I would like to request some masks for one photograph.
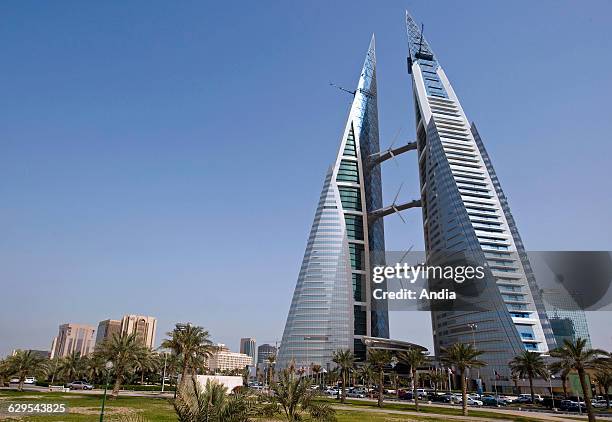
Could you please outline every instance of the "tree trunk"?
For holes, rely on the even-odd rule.
[[[564,398],[565,399],[567,400],[568,399],[567,384],[567,377],[565,376],[563,377],[562,378],[562,383]]]
[[[461,371],[461,378],[462,398],[462,412],[463,416],[467,416],[468,414],[467,401],[467,388],[465,375],[464,372],[466,371]]]
[[[178,386],[179,394],[186,381],[187,369],[189,365],[189,362],[186,354],[184,360],[182,367],[181,379]]]
[[[342,378],[341,397],[341,403],[345,403],[345,397],[346,379],[346,372],[344,371],[342,371]]]
[[[382,407],[383,403],[384,387],[384,371],[381,369],[379,376],[379,386],[378,403],[378,407]]]
[[[532,376],[529,376],[529,383],[531,398],[531,403],[534,404],[535,404],[535,398],[533,385],[533,381]]]
[[[413,380],[413,394],[415,403],[415,407],[416,411],[419,411],[418,397],[417,392],[417,382],[416,373],[417,375],[416,369],[412,368],[411,369]]]
[[[587,388],[586,381],[586,377],[584,369],[578,369],[578,373],[580,381],[587,410],[589,422],[593,422],[596,420],[594,414],[592,406],[590,397],[589,396],[590,388]],[[579,405],[580,407],[580,402]]]
[[[116,377],[112,393],[113,398],[118,396],[122,381],[122,375],[118,370],[116,373]]]

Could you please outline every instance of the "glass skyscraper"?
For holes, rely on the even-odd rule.
[[[411,74],[415,105],[416,133],[425,247],[428,262],[435,262],[439,256],[470,256],[487,266],[486,277],[479,295],[473,300],[482,310],[470,309],[432,310],[432,319],[435,353],[439,355],[442,349],[458,342],[472,344],[485,353],[481,358],[489,364],[479,371],[484,382],[490,385],[495,370],[501,377],[500,383],[510,382],[508,362],[524,349],[544,353],[557,345],[532,270],[506,199],[476,126],[470,123],[445,73],[416,22],[406,12],[406,21],[409,44],[408,69]]]
[[[384,230],[382,217],[368,220],[368,213],[382,207],[382,193],[380,167],[367,158],[379,153],[375,42],[372,37],[334,164],[330,168],[326,176],[295,288],[277,359],[278,368],[285,368],[292,360],[297,367],[307,369],[314,363],[327,367],[331,362],[333,352],[339,349],[350,349],[361,359],[365,358],[365,347],[360,339],[364,336],[388,338],[388,322],[386,305],[372,304],[371,297],[370,267],[384,256]]]

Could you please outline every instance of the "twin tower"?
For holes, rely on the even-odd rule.
[[[555,341],[515,224],[483,143],[474,125],[469,122],[445,74],[415,21],[407,12],[406,21],[409,42],[408,69],[412,79],[416,118],[416,141],[381,152],[379,143],[375,43],[371,41],[335,161],[327,173],[310,233],[282,338],[277,364],[281,369],[293,361],[298,368],[310,368],[312,364],[330,367],[333,352],[339,349],[351,349],[358,359],[366,359],[366,345],[379,338],[389,338],[388,310],[385,302],[372,299],[371,267],[385,264],[384,216],[412,207],[421,207],[427,261],[439,254],[466,253],[477,257],[488,264],[488,287],[480,300],[487,302],[480,313],[472,310],[431,311],[435,352],[456,342],[475,343],[489,364],[486,371],[506,375],[508,361],[522,350],[546,351],[555,346]],[[394,156],[414,149],[419,169],[421,191],[420,198],[406,203],[383,207],[380,164]]]

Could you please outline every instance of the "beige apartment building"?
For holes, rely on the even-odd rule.
[[[242,369],[253,364],[253,358],[243,353],[231,352],[225,344],[217,344],[216,349],[208,359],[207,362],[208,369],[212,371],[220,371],[227,370]]]
[[[67,323],[59,326],[59,334],[53,339],[50,356],[51,358],[60,357],[64,357],[74,352],[80,353],[82,357],[94,351],[94,337],[95,329],[93,326],[82,324]]]
[[[130,314],[124,315],[121,320],[108,319],[100,322],[98,326],[98,331],[96,339],[96,345],[104,341],[111,338],[114,334],[122,336],[135,333],[139,341],[145,346],[151,349],[154,348],[156,332],[157,321],[155,317]]]
[[[121,335],[129,335],[136,332],[136,337],[140,340],[143,345],[151,349],[154,348],[157,324],[156,318],[151,316],[133,315],[124,315],[121,321]]]
[[[108,319],[103,321],[99,322],[97,331],[96,335],[96,339],[95,343],[97,345],[108,339],[112,339],[113,335],[121,336],[121,320],[116,320]]]

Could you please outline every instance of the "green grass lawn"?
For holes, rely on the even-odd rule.
[[[26,403],[65,403],[70,413],[52,415],[48,414],[37,416],[29,415],[16,420],[27,421],[54,421],[77,422],[87,422],[98,421],[102,397],[95,395],[82,395],[70,393],[49,393],[0,391],[0,405],[4,411],[7,402]],[[105,407],[105,421],[120,421],[122,416],[133,415],[139,415],[152,421],[167,422],[176,422],[176,417],[171,403],[165,399],[144,397],[124,397],[120,396],[116,399],[107,400]],[[2,415],[0,420],[11,420]]]

